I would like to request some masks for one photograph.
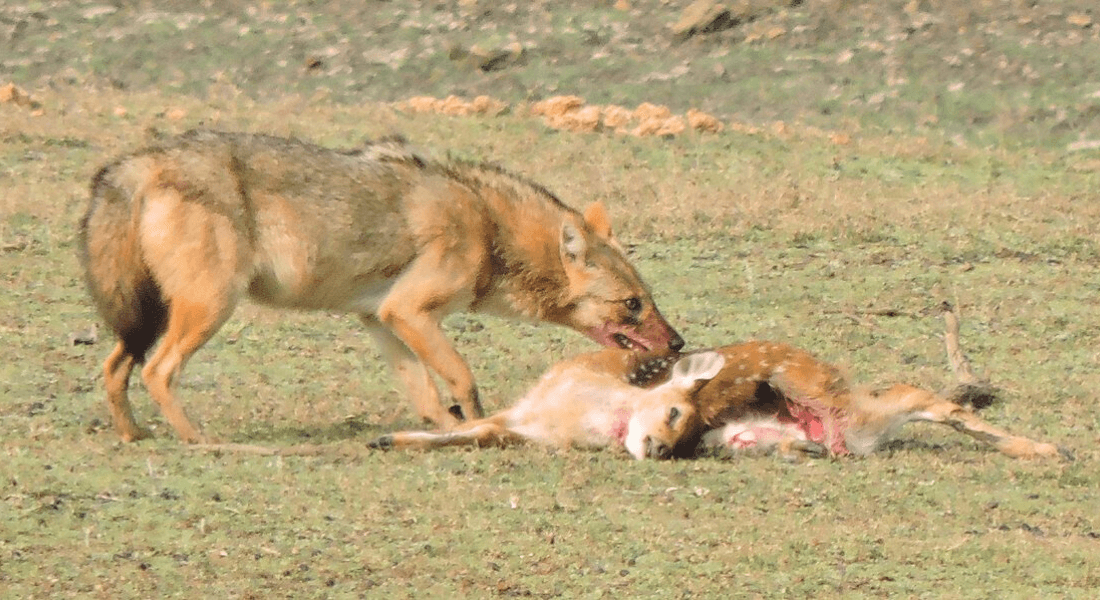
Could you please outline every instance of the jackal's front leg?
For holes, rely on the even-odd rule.
[[[425,421],[440,427],[449,428],[460,423],[459,419],[444,408],[439,399],[439,393],[427,368],[405,344],[402,340],[370,316],[363,316],[362,320],[376,342],[378,348],[402,383],[419,416]]]
[[[461,307],[460,298],[470,293],[472,275],[466,274],[467,266],[461,256],[441,256],[429,253],[418,257],[394,284],[377,310],[377,319],[395,335],[421,363],[435,372],[447,385],[456,405],[445,410],[451,417],[432,418],[441,426],[452,425],[455,417],[462,419],[477,419],[484,415],[471,370],[444,333],[440,324],[441,318],[457,305]]]

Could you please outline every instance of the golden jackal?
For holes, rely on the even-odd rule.
[[[440,426],[453,426],[459,419],[483,416],[471,371],[443,333],[439,321],[448,313],[467,310],[552,322],[576,329],[602,344],[633,349],[680,349],[684,342],[659,313],[648,290],[614,238],[604,207],[596,202],[581,215],[540,186],[492,165],[425,159],[410,150],[401,138],[388,138],[355,150],[339,151],[278,137],[199,131],[125,156],[103,167],[92,181],[90,206],[82,222],[80,247],[90,293],[99,311],[120,340],[104,364],[108,404],[117,430],[127,442],[147,435],[135,422],[127,395],[129,375],[161,336],[163,340],[141,371],[147,388],[178,435],[188,443],[205,440],[175,398],[172,387],[187,359],[215,334],[244,296],[275,307],[352,312],[360,317],[401,379],[420,416]],[[443,380],[457,405],[445,409],[431,373]]]
[[[724,361],[720,354],[713,352],[693,353],[671,363],[668,379],[651,389],[641,390],[619,374],[630,368],[634,354],[627,351],[605,350],[560,363],[548,371],[532,389],[510,408],[486,418],[463,423],[448,432],[406,431],[383,436],[369,443],[372,447],[426,449],[463,445],[481,446],[529,441],[548,446],[590,448],[623,447],[636,459],[670,459],[685,443],[694,446],[701,423],[690,399],[694,389],[721,371]]]

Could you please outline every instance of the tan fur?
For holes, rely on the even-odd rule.
[[[158,339],[164,338],[141,371],[145,384],[178,435],[188,443],[205,440],[174,397],[173,384],[189,357],[214,335],[244,297],[281,308],[351,312],[361,318],[398,374],[421,417],[444,427],[483,413],[471,371],[440,328],[440,319],[454,311],[478,311],[556,323],[579,330],[601,343],[641,349],[678,348],[684,344],[659,313],[649,291],[614,240],[605,209],[597,204],[581,216],[540,186],[491,165],[427,160],[412,152],[401,139],[391,138],[351,151],[330,150],[301,142],[258,135],[193,132],[118,159],[99,170],[93,182],[90,206],[81,224],[81,254],[92,299],[120,340],[104,365],[108,402],[117,430],[127,442],[147,435],[134,418],[127,395],[129,375]],[[432,377],[439,376],[457,407],[445,408]]]
[[[410,431],[394,433],[370,442],[376,448],[429,449],[459,445],[487,446],[526,441],[559,448],[576,447],[584,448],[623,447],[636,459],[666,459],[672,457],[677,446],[688,440],[696,440],[701,423],[689,398],[697,383],[713,376],[724,363],[717,353],[696,353],[673,363],[668,380],[648,390],[631,385],[622,374],[622,366],[631,363],[633,352],[606,350],[560,363],[549,370],[529,392],[510,408],[484,419],[467,422],[447,432]]]

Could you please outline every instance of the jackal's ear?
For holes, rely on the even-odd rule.
[[[584,219],[587,225],[593,229],[598,235],[606,240],[611,241],[613,237],[611,222],[605,207],[602,202],[597,201],[588,205],[584,213]]]
[[[583,234],[576,226],[571,223],[567,222],[563,225],[561,233],[560,250],[563,262],[584,262],[587,248],[587,244]]]

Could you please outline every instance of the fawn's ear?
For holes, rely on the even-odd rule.
[[[678,361],[673,367],[670,383],[689,386],[698,381],[705,381],[714,378],[725,365],[725,358],[720,354],[713,351],[706,351],[687,355]]]
[[[582,232],[574,224],[567,222],[562,225],[560,244],[560,252],[563,263],[584,263],[587,249],[587,243]]]
[[[614,240],[610,219],[605,207],[602,202],[597,201],[588,205],[584,213],[584,221],[595,233],[609,242]]]

